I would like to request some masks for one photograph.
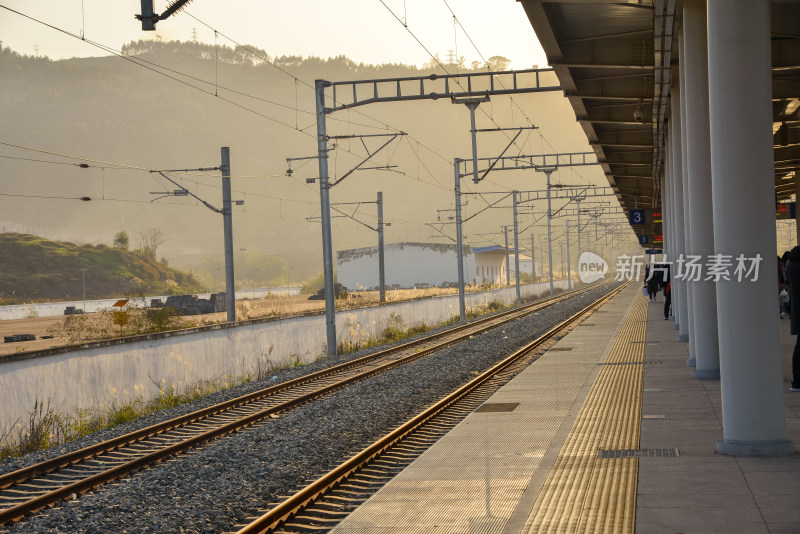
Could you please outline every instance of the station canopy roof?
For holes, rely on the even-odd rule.
[[[651,208],[661,211],[660,176],[663,171],[665,120],[669,115],[669,89],[672,77],[677,76],[679,59],[677,39],[682,2],[674,0],[520,0],[584,132],[625,212],[635,208]],[[775,150],[775,184],[777,201],[787,200],[795,193],[795,180],[800,168],[800,11],[800,0],[772,0],[773,131]],[[661,224],[654,223],[642,228],[636,227],[637,233],[661,234]]]

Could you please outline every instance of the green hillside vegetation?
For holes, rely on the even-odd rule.
[[[238,281],[257,284],[299,282],[314,276],[322,268],[318,185],[305,182],[319,173],[316,161],[295,161],[292,176],[286,176],[287,158],[316,155],[314,79],[335,81],[444,74],[443,69],[396,64],[364,65],[342,56],[332,58],[277,56],[269,50],[255,50],[255,55],[242,48],[150,40],[130,43],[123,48],[129,58],[163,66],[170,78],[117,57],[78,58],[55,61],[40,57],[23,56],[5,47],[0,52],[0,108],[6,140],[17,145],[148,169],[196,168],[218,165],[222,145],[231,147],[233,199],[246,201],[234,208],[233,221]],[[4,159],[5,194],[26,196],[0,198],[0,231],[35,234],[64,241],[80,238],[93,243],[111,243],[115,231],[125,227],[133,237],[144,226],[163,228],[166,241],[159,254],[199,274],[205,256],[223,257],[222,219],[191,197],[158,197],[149,193],[177,188],[155,172],[95,164],[83,169],[64,157],[34,157],[30,151],[4,146]],[[409,133],[374,156],[366,166],[333,189],[331,202],[374,202],[378,191],[384,192],[385,216],[395,222],[385,231],[386,242],[427,241],[432,234],[423,222],[437,217],[437,210],[453,208],[453,158],[471,155],[470,118],[467,108],[443,99],[369,105],[330,114],[328,135],[376,134],[399,130]],[[514,104],[501,96],[481,105],[476,116],[479,128],[527,126],[532,122],[541,130],[523,132],[509,153],[577,152],[586,150],[586,138],[561,92],[516,95]],[[331,222],[335,250],[376,245],[377,233],[349,218],[335,216]],[[340,139],[328,165],[332,177],[340,177],[361,162],[366,153],[360,139]],[[171,176],[192,192],[219,209],[221,201],[218,172]],[[545,178],[538,173],[492,173],[485,186],[494,190],[541,189]],[[501,154],[514,134],[483,134],[479,141],[479,157]],[[508,220],[503,210],[487,210],[471,228],[470,233],[492,232]],[[582,175],[604,180],[600,167],[565,171],[559,181],[583,182]],[[280,257],[287,265],[268,269],[257,264],[256,252]],[[358,207],[357,220],[375,226],[375,204]],[[486,71],[484,65],[445,64],[449,72]],[[363,143],[374,151],[386,140],[366,138]],[[201,278],[208,288],[214,283],[215,268]],[[488,60],[496,70],[506,64],[500,56]],[[477,201],[466,207],[467,217],[478,209]],[[28,159],[56,160],[60,165],[38,163]],[[238,249],[247,249],[243,261]],[[91,201],[74,200],[86,195]]]
[[[102,245],[78,244],[54,241],[31,235],[4,232],[0,236],[0,305],[37,301],[80,300],[83,296],[83,268],[85,272],[87,299],[112,298],[126,298],[147,295],[196,293],[206,291],[191,275],[176,270],[146,254]]]

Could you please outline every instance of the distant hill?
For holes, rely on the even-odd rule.
[[[176,270],[161,262],[136,252],[100,245],[78,244],[54,241],[31,235],[3,232],[0,236],[0,304],[10,304],[33,301],[78,300],[83,297],[83,268],[85,272],[86,299],[92,299],[140,296],[147,294],[177,294],[202,292],[206,290],[190,275]]]
[[[322,270],[319,182],[306,183],[320,174],[315,160],[294,161],[292,176],[287,176],[288,159],[317,155],[314,79],[335,81],[427,76],[444,70],[394,64],[363,65],[342,57],[327,58],[276,56],[269,50],[257,51],[257,57],[242,48],[147,40],[125,45],[126,57],[75,58],[57,61],[15,53],[5,46],[0,53],[0,140],[17,146],[0,145],[3,179],[0,200],[0,231],[39,235],[58,240],[111,244],[115,234],[123,229],[133,237],[150,226],[164,230],[164,242],[158,252],[176,265],[186,257],[198,274],[206,256],[223,263],[223,219],[191,196],[152,195],[179,187],[147,169],[212,168],[220,163],[220,147],[230,147],[233,199],[245,202],[232,208],[237,281],[257,284],[306,280]],[[330,136],[374,135],[398,130],[407,131],[330,191],[332,204],[339,204],[331,220],[334,251],[377,245],[377,192],[383,192],[386,242],[445,242],[456,230],[438,210],[453,210],[453,159],[472,155],[470,110],[447,99],[372,104],[329,114],[326,131]],[[539,130],[524,130],[505,155],[590,151],[585,134],[561,91],[498,97],[481,104],[475,116],[478,130],[536,125]],[[465,227],[469,242],[479,246],[501,242],[500,226],[511,222],[510,209],[483,210],[490,200],[464,197],[464,218],[482,212]],[[337,181],[387,140],[382,138],[342,138],[330,154],[329,173]],[[465,179],[465,191],[543,190],[546,176],[529,170],[490,173],[479,186]],[[219,172],[169,174],[189,191],[219,209],[222,204]],[[608,183],[599,165],[558,171],[553,183]],[[484,132],[478,138],[478,157],[503,154],[514,132]],[[520,226],[542,237],[546,223],[523,213]],[[287,264],[283,270],[257,264],[259,254],[279,257]],[[213,286],[216,267],[201,276],[207,288]],[[448,72],[475,72],[462,66],[447,64]],[[418,91],[419,84],[409,83],[402,91]],[[45,150],[45,154],[18,147]]]

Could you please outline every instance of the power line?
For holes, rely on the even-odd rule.
[[[7,197],[14,197],[44,199],[90,201],[95,202],[102,201],[122,203],[128,203],[152,205],[152,200],[120,199],[122,198],[102,198],[78,197],[52,196],[0,193],[0,196]],[[304,217],[293,217],[282,214],[276,217],[274,212],[265,212],[250,210],[235,210],[241,214],[261,215],[274,218],[304,221]],[[159,202],[158,204],[162,206],[166,205],[187,208],[195,208],[200,206],[196,203],[190,204],[174,202]],[[303,203],[303,201],[295,201],[284,199],[278,199],[293,202]],[[304,202],[310,206],[313,204],[309,202]]]
[[[213,94],[208,90],[171,75],[167,73],[170,72],[208,85],[212,83],[160,65],[150,61],[123,53],[103,44],[72,33],[3,5],[0,5],[4,9],[64,34],[83,41],[102,50],[117,56],[127,61],[207,94],[215,96],[226,102],[286,127],[293,129],[309,137],[315,136],[304,131],[311,126],[301,129],[257,111],[235,101]],[[96,163],[113,168],[120,168],[140,170],[150,170],[145,168],[75,157],[21,146],[10,143],[1,143],[10,146],[33,150],[52,155]],[[249,52],[265,60],[279,70],[292,77],[295,81],[311,87],[308,83],[292,75],[248,48],[241,45],[226,35],[220,34]],[[302,111],[297,108],[289,106],[231,89],[225,88],[231,92],[297,111]],[[417,140],[418,145],[422,145],[432,153],[452,165],[450,161],[438,152]],[[358,113],[381,124],[387,128],[394,128],[363,113]],[[426,165],[426,171],[438,182]],[[420,176],[416,176],[418,180],[425,183]],[[207,26],[202,20],[192,17]],[[416,156],[421,159],[418,151]],[[369,125],[361,125],[368,127],[374,127]]]
[[[92,167],[86,164],[81,164],[62,162],[58,162],[46,160],[42,160],[4,155],[0,155],[0,158],[4,158],[32,162],[52,164],[72,166],[76,166],[85,168]]]
[[[99,164],[109,168],[114,167],[135,170],[140,170],[149,171],[150,169],[130,165],[122,164],[99,160],[69,155],[16,144],[3,141],[0,141],[0,145],[2,145],[54,156]]]
[[[185,11],[186,14],[211,30],[227,39],[239,47],[273,67],[294,80],[295,83],[299,83],[314,91],[314,86],[271,61],[268,57],[262,55],[253,50],[249,47],[240,43],[234,39],[191,14]],[[396,131],[401,131],[401,129],[396,128],[359,110],[355,109],[353,111],[358,114],[379,124],[384,128]],[[451,165],[453,164],[449,159],[422,143],[412,136],[407,136],[426,147],[429,151]],[[366,125],[346,120],[338,119],[330,117],[333,120],[373,128],[378,128],[375,126]]]
[[[383,0],[379,0],[384,7],[389,11],[396,20],[398,20],[414,39],[426,52],[432,58],[435,63],[439,65],[445,73],[452,76],[450,72],[447,69],[435,55],[430,52],[430,51],[420,40],[413,32],[404,21],[399,18],[393,11]],[[487,117],[488,117],[495,126],[500,127],[494,119],[492,115],[486,112],[484,108],[479,107],[478,109]],[[513,140],[514,145],[522,152],[522,148]],[[455,78],[456,84],[463,88],[462,83]],[[507,139],[511,139],[509,135],[503,131],[503,132]],[[498,184],[492,183],[497,187],[505,187]],[[454,13],[450,10],[453,16],[457,21],[457,18]],[[527,116],[525,115],[529,122],[533,124]],[[464,187],[468,188],[469,186]],[[449,8],[449,4],[447,7]],[[472,42],[471,37],[470,40]],[[512,101],[513,103],[513,96]]]
[[[158,170],[148,168],[94,159],[49,151],[43,149],[16,144],[3,141],[0,141],[0,145],[4,145],[15,148],[86,162],[98,163],[99,165],[88,165],[34,159],[3,155],[0,155],[0,157],[25,161],[50,164],[77,166],[84,168],[95,168],[115,170],[128,170],[153,171]],[[231,176],[231,178],[242,179],[257,179],[281,177],[285,174],[248,175],[237,175]],[[201,174],[187,171],[178,174],[189,176],[209,176],[206,174]]]
[[[448,3],[447,0],[443,0],[445,5],[452,15],[454,20],[462,30],[469,41],[475,50],[488,67],[488,62],[477,46]],[[516,101],[513,96],[510,96],[510,100],[519,110],[523,115],[528,123],[533,124],[533,122],[522,107]],[[558,152],[552,144],[541,131],[537,129],[537,132],[542,140],[555,152]],[[575,172],[584,180],[588,180],[588,179],[575,170]],[[498,83],[505,88],[502,80],[498,79]]]
[[[383,0],[379,0],[382,5],[388,10],[397,21],[401,23],[404,27],[414,39],[425,51],[445,73],[451,76],[452,75],[437,57],[433,54],[430,51],[413,32],[393,11]],[[499,128],[499,126],[492,116],[483,109],[484,108],[477,108]],[[455,78],[456,84],[463,88],[462,83]],[[507,138],[509,138],[508,134],[505,134]]]
[[[4,9],[64,34],[87,43],[141,67],[197,90],[203,93],[220,99],[239,108],[296,131],[308,137],[315,138],[315,135],[304,131],[313,126],[315,122],[304,128],[293,126],[234,101],[202,88],[167,73],[171,72],[205,84],[212,85],[212,83],[138,57],[129,55],[103,44],[78,35],[3,5],[0,7]],[[206,23],[189,14],[194,19],[212,29],[227,39],[291,77],[296,81],[310,87],[311,85],[291,74],[255,52],[215,29]],[[314,114],[297,108],[282,104],[228,88],[223,88],[234,93],[297,111]],[[365,114],[357,111],[361,115],[380,124],[387,129],[397,129],[391,126]],[[438,156],[452,165],[448,159],[431,148],[426,146],[430,152]],[[364,127],[377,128],[376,126],[354,123]],[[343,122],[351,122],[338,119],[333,119]],[[349,150],[343,149],[350,154]]]
[[[10,8],[4,5],[0,5],[0,7],[18,15],[76,39],[80,40],[141,67],[166,77],[211,96],[213,96],[242,109],[250,112],[276,123],[301,133],[306,136],[314,138],[315,136],[284,122],[252,109],[227,98],[223,97],[167,73],[173,72],[191,79],[199,80],[203,83],[211,84],[210,83],[191,76],[134,56],[130,56],[101,43],[85,38],[63,29]],[[258,98],[251,95],[246,95],[252,98]],[[163,72],[157,69],[162,69],[167,72]],[[269,102],[273,104],[280,105],[274,102]]]
[[[151,172],[157,170],[142,167],[86,158],[82,157],[59,153],[31,147],[0,141],[0,144],[17,148],[60,157],[82,161],[87,161],[100,164],[103,166],[95,166],[87,165],[83,168],[95,168],[119,170],[135,170]],[[291,199],[238,190],[234,190],[238,193],[283,201],[300,203],[312,205],[309,201]],[[68,165],[83,167],[83,165],[63,162],[57,162],[41,160],[35,160],[28,158],[21,158],[10,156],[0,156],[14,159],[18,159],[27,161],[53,164]],[[186,180],[198,186],[201,185],[218,189],[222,187],[212,184],[201,184],[196,181]],[[182,176],[209,176],[200,174],[184,172],[174,172]],[[33,198],[62,198],[60,197],[51,197],[28,195],[16,195],[19,196],[27,196]],[[284,175],[264,176],[267,177],[280,177]],[[256,176],[245,176],[248,178],[256,178]],[[74,199],[74,197],[65,197],[69,199]],[[5,196],[14,196],[7,193]],[[174,205],[185,205],[178,203]]]

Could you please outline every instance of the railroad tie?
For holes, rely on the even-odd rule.
[[[606,360],[600,370],[527,520],[522,532],[526,534],[566,533],[621,534],[634,532],[638,465],[638,458],[597,458],[601,450],[624,450],[637,449],[639,444],[646,332],[647,302],[643,299],[636,299],[630,309]]]

